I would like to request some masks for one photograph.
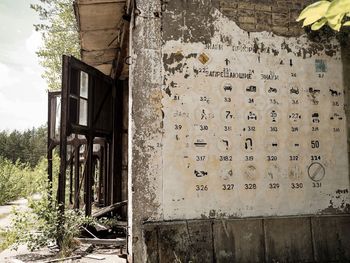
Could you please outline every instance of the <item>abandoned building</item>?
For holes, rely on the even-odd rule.
[[[81,44],[81,61],[71,57],[64,57],[62,91],[49,94],[50,112],[49,121],[50,153],[54,146],[61,145],[61,171],[59,181],[58,201],[84,210],[87,215],[93,214],[96,207],[107,207],[127,223],[127,262],[337,262],[350,260],[350,216],[348,137],[348,95],[350,71],[349,46],[342,46],[336,38],[323,32],[309,34],[295,21],[301,10],[312,1],[304,0],[245,0],[75,0],[75,9]],[[70,183],[66,201],[66,181]]]

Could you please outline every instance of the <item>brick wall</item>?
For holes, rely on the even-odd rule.
[[[274,0],[251,0],[247,1],[231,0],[226,0],[224,1],[218,1],[217,6],[222,13],[234,21],[243,29],[250,32],[261,31],[266,31],[273,32],[279,35],[290,36],[296,36],[304,33],[304,29],[301,27],[301,23],[295,21],[304,7],[313,2],[309,0],[296,0],[292,1]]]

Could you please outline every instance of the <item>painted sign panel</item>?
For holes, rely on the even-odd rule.
[[[164,73],[164,96],[163,100],[164,122],[163,159],[163,210],[165,219],[216,217],[274,216],[342,212],[349,203],[349,183],[344,92],[340,52],[335,45],[330,45],[332,50],[314,46],[305,38],[285,38],[266,33],[248,33],[238,28],[235,23],[216,13],[216,30],[210,44],[167,41],[163,49]]]

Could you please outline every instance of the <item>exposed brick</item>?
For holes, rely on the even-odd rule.
[[[290,8],[298,9],[302,10],[301,9],[305,8],[308,4],[307,2],[312,3],[316,1],[311,0],[311,2],[309,1],[298,0],[294,0],[293,2],[292,0],[292,6]]]
[[[294,2],[293,4],[293,8],[297,9],[302,10],[304,6],[302,3],[298,2]]]
[[[296,9],[291,9],[289,14],[290,16],[290,21],[296,21],[296,20],[298,17],[301,11],[302,10]]]
[[[272,14],[268,12],[257,12],[256,14],[256,18],[257,24],[267,24],[271,25],[272,23]]]
[[[255,7],[254,3],[250,2],[239,2],[238,5],[238,9],[241,9],[254,10],[254,5]]]
[[[244,10],[237,10],[239,18],[240,17],[255,17],[255,13],[257,13],[253,10],[246,10],[242,9]]]
[[[272,16],[272,24],[276,26],[288,26],[289,21],[289,17],[288,14],[282,13],[273,13]]]
[[[261,4],[257,3],[259,4],[255,4],[255,10],[258,11],[262,11],[271,12],[272,9],[271,6],[265,4]]]
[[[289,24],[289,28],[302,28],[302,22],[290,21]]]
[[[248,0],[244,1],[236,0],[219,0],[220,9],[223,14],[239,24],[240,27],[248,31],[264,31],[273,32],[279,35],[289,36],[294,35],[299,35],[303,30],[300,23],[297,23],[296,20],[303,8],[314,0]]]
[[[272,29],[273,32],[279,35],[287,35],[288,33],[288,27],[278,26],[273,26]]]
[[[234,20],[238,20],[238,11],[234,9],[228,8],[221,8],[221,10],[220,10],[225,16],[229,17]]]
[[[269,24],[257,23],[256,26],[256,30],[259,31],[270,31],[270,32],[272,31],[272,27],[271,24]]]
[[[249,0],[257,4],[263,4],[268,5],[275,4],[275,1],[277,0]]]
[[[240,23],[246,23],[255,24],[256,22],[256,20],[254,16],[240,16],[238,20]]]
[[[284,7],[272,6],[272,12],[279,13],[288,13],[289,11],[289,9]]]
[[[291,36],[299,36],[303,34],[305,34],[305,32],[303,28],[301,27],[292,27],[294,28],[289,28],[289,32]]]
[[[231,1],[220,1],[219,6],[220,4],[220,7],[224,8],[228,8],[237,9],[238,5],[238,3]]]
[[[277,1],[277,6],[280,7],[289,8],[293,8],[293,2],[291,1]]]

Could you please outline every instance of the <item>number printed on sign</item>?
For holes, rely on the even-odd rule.
[[[277,159],[277,156],[267,156],[267,161],[277,161],[278,157]]]
[[[269,185],[269,189],[278,189],[280,186],[280,184],[278,183],[270,183]]]
[[[319,148],[320,146],[320,144],[318,140],[311,140],[311,148],[316,149],[314,148]]]
[[[196,185],[195,189],[197,190],[195,191],[208,191],[208,186],[206,185]]]
[[[232,156],[220,156],[219,159],[221,161],[232,161]]]
[[[299,183],[297,182],[295,183],[291,183],[291,189],[302,189],[303,187],[303,183]]]
[[[222,190],[228,191],[229,190],[233,190],[234,188],[234,184],[222,184]]]
[[[254,161],[254,156],[245,156],[245,161]]]
[[[298,161],[299,160],[299,156],[295,155],[296,156],[289,156],[289,160],[292,161]]]
[[[322,186],[321,182],[313,182],[312,185],[313,188],[318,188],[322,187]]]
[[[245,184],[244,187],[245,190],[253,190],[257,189],[257,185],[254,183],[248,183],[250,184]]]
[[[206,157],[207,156],[196,156],[196,161],[205,161]]]

